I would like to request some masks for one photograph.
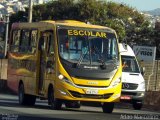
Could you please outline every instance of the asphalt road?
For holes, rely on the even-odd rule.
[[[112,114],[107,114],[103,113],[101,107],[85,106],[81,106],[81,108],[79,109],[68,109],[64,107],[63,106],[62,110],[54,110],[50,109],[48,105],[47,106],[47,101],[43,101],[37,100],[36,105],[32,107],[22,106],[19,105],[17,96],[0,94],[0,120],[120,120],[118,119],[125,120],[159,120],[160,118],[160,112],[156,111],[151,111],[143,109],[141,110],[134,110],[131,108],[124,106],[116,105],[114,110]]]

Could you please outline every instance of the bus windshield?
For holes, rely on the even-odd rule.
[[[114,63],[118,62],[118,50],[117,41],[114,33],[111,33],[103,30],[91,29],[74,28],[70,27],[65,28],[63,27],[59,27],[58,30],[59,49],[59,53],[61,58],[68,61],[69,62],[76,63],[79,65],[83,64],[86,65],[98,65]]]
[[[125,72],[129,72],[136,73],[140,73],[140,71],[136,60],[135,57],[131,56],[124,56],[122,55],[121,59],[122,57],[122,68],[123,66],[122,71]]]

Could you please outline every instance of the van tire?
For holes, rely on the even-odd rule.
[[[109,103],[108,101],[108,103],[106,102],[102,104],[102,109],[104,113],[112,113],[113,111],[114,106],[114,102]]]
[[[134,103],[132,104],[134,109],[137,110],[141,110],[141,109],[143,105],[141,101],[140,103],[135,101],[136,102],[132,102]]]
[[[54,91],[52,87],[50,87],[48,93],[48,102],[51,106],[51,108],[56,110],[60,110],[62,106],[62,100],[58,99],[54,97]]]

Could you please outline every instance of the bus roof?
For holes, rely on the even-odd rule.
[[[106,29],[114,32],[114,30],[108,27],[97,25],[88,24],[84,22],[72,20],[65,20],[63,21],[56,21],[56,24],[59,25],[73,26],[79,27],[83,27],[86,28],[84,27],[91,28],[104,29]]]
[[[116,31],[108,27],[97,25],[88,24],[84,22],[73,20],[64,20],[60,21],[46,20],[48,21],[43,21],[30,23],[31,24],[31,28],[40,27],[45,27],[46,25],[52,27],[51,24],[54,25],[52,24],[57,25],[70,26],[74,27],[78,27],[91,28],[99,29],[103,29],[113,32],[114,32]],[[27,23],[13,23],[12,25],[12,29],[17,28],[22,28],[20,27],[24,28],[26,27],[26,28],[30,27],[28,25],[29,23],[25,22]]]

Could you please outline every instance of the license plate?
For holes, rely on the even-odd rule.
[[[132,98],[129,96],[121,96],[121,98],[119,99],[126,100],[130,100]]]
[[[86,92],[86,94],[98,94],[98,90],[96,89],[87,89]]]

